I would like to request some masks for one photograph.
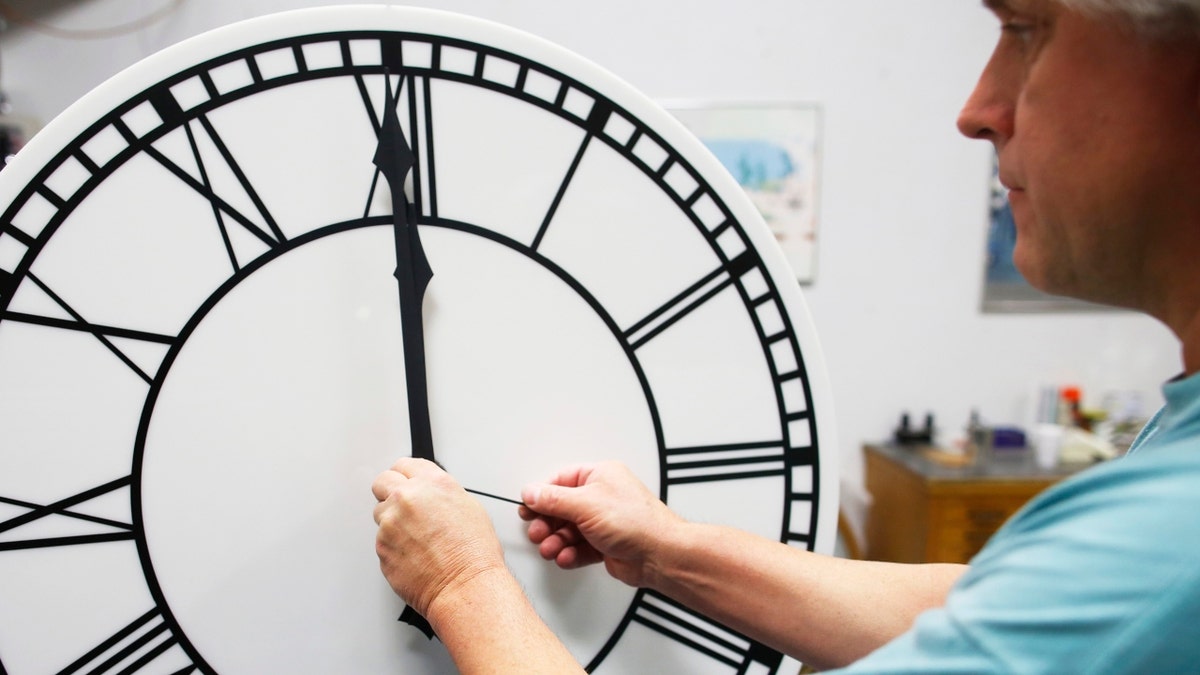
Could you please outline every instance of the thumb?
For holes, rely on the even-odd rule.
[[[522,500],[529,509],[541,515],[569,521],[575,524],[583,514],[584,506],[579,497],[577,488],[572,488],[546,483],[527,485],[522,491]]]

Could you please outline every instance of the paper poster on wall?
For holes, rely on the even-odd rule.
[[[745,190],[762,215],[783,249],[797,279],[802,283],[813,283],[816,272],[817,189],[819,169],[819,107],[805,103],[715,104],[671,102],[666,107],[708,147]]]

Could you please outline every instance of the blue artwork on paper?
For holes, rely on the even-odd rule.
[[[799,282],[808,284],[815,279],[816,261],[816,218],[819,115],[815,105],[778,103],[771,104],[721,105],[677,108],[672,111],[681,122],[698,137],[749,196],[782,248]]]
[[[796,172],[796,168],[786,147],[768,140],[748,139],[702,138],[703,143],[710,149],[721,163],[734,177],[740,185],[747,189],[757,191],[779,191],[787,179],[792,178]]]

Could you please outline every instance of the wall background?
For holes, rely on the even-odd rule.
[[[1098,405],[1107,390],[1140,391],[1148,413],[1161,404],[1159,385],[1182,369],[1177,346],[1169,332],[1154,320],[1126,313],[1023,315],[984,315],[979,311],[991,148],[959,137],[953,123],[999,33],[996,21],[977,4],[960,0],[690,0],[686,3],[639,0],[424,0],[405,4],[453,10],[502,22],[554,41],[602,65],[657,100],[700,99],[727,102],[798,100],[822,105],[824,132],[819,212],[817,281],[805,289],[832,382],[843,475],[843,501],[854,515],[863,507],[861,443],[887,437],[904,409],[918,417],[934,412],[943,440],[960,432],[973,408],[994,424],[1029,422],[1037,388],[1041,383],[1080,384],[1087,404]],[[286,9],[340,3],[336,0],[184,0],[160,22],[115,38],[80,40],[51,35],[14,21],[0,36],[0,84],[10,95],[16,114],[48,121],[88,90],[130,64],[184,38],[241,19]],[[63,28],[88,29],[122,24],[171,4],[170,0],[24,0],[10,5],[40,12],[42,21]]]

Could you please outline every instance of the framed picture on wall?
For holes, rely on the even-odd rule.
[[[1016,268],[1013,262],[1013,254],[1017,235],[1012,213],[1005,189],[1000,182],[998,174],[998,161],[993,155],[993,161],[989,194],[987,247],[985,252],[982,309],[984,313],[1020,313],[1098,311],[1119,311],[1109,307],[1045,293],[1031,286]]]
[[[817,216],[820,134],[820,110],[815,104],[792,102],[762,103],[731,103],[667,102],[666,108],[701,140],[746,191],[781,245],[798,281],[802,283],[813,283],[816,274]]]

